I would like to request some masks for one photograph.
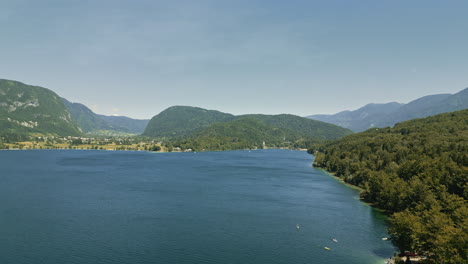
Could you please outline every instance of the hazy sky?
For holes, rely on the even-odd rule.
[[[147,0],[0,0],[0,78],[16,80],[49,88],[71,101],[83,103],[101,114],[119,114],[137,118],[150,118],[171,105],[191,105],[235,114],[254,113],[276,114],[289,113],[303,116],[358,108],[370,102],[380,103],[394,101],[405,103],[424,95],[457,92],[468,86],[468,1],[434,0],[325,0],[321,1],[301,0],[213,0],[169,1]]]

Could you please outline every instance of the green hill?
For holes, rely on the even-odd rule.
[[[175,143],[175,146],[178,146],[184,149],[203,150],[230,150],[237,149],[262,148],[266,139],[269,145],[276,145],[283,146],[284,138],[289,135],[287,130],[275,128],[256,118],[252,117],[243,117],[232,121],[224,123],[215,123],[191,137]]]
[[[81,132],[76,123],[72,118],[70,113],[59,96],[50,90],[41,87],[28,85],[15,81],[0,79],[0,135],[10,134],[21,135],[41,134],[65,136],[73,136],[80,135]]]
[[[311,138],[320,139],[331,140],[340,138],[353,132],[349,130],[335,125],[334,125],[319,121],[309,119],[289,114],[271,115],[261,115],[258,114],[254,115],[245,115],[239,117],[254,117],[275,128],[283,129],[288,131],[288,134],[292,135],[297,138],[306,136]]]
[[[174,106],[165,110],[151,119],[148,124],[143,134],[144,136],[162,138],[181,138],[190,136],[214,123],[232,120],[234,116],[233,115],[213,110],[208,110],[196,107],[182,106]]]
[[[164,139],[174,145],[186,149],[190,148],[196,150],[219,150],[274,147],[307,147],[313,142],[320,142],[326,140],[339,138],[352,133],[351,131],[334,125],[297,116],[284,114],[280,115],[246,115],[236,116],[216,111],[192,107],[176,106],[168,109],[153,118],[145,131],[144,135],[148,136],[153,135],[158,138]]]
[[[373,129],[346,137],[323,145],[318,145],[309,151],[316,154],[315,166],[326,169],[347,182],[360,187],[364,190],[362,194],[363,199],[391,213],[390,228],[392,239],[401,251],[410,251],[428,255],[436,263],[462,263],[467,259],[468,223],[468,109],[421,119],[417,119],[397,124],[392,128]]]
[[[274,147],[283,147],[304,148],[314,143],[321,142],[327,139],[335,139],[351,133],[351,131],[332,125],[317,121],[310,120],[296,116],[288,115],[266,116],[268,115],[245,115],[237,117],[232,121],[213,124],[197,133],[193,136],[187,139],[175,143],[175,145],[185,149],[190,148],[196,150],[226,150],[255,148]]]

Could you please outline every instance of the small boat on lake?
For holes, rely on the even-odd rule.
[[[324,247],[325,250],[332,250],[328,247]]]
[[[339,241],[335,238],[333,238],[332,241],[337,242]]]
[[[299,229],[300,228],[299,224],[296,224],[296,229]]]

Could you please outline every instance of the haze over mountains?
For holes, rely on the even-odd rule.
[[[28,85],[16,81],[6,80],[0,80],[1,87],[0,102],[2,109],[0,134],[9,133],[30,136],[48,135],[67,136],[90,135],[137,135],[143,132],[143,136],[171,141],[184,140],[184,144],[191,144],[192,148],[217,150],[271,146],[276,147],[306,147],[305,142],[339,138],[353,132],[347,129],[323,122],[292,115],[248,115],[238,116],[213,110],[208,110],[196,107],[180,106],[171,107],[153,117],[151,121],[147,120],[138,120],[120,116],[106,116],[97,114],[81,103],[73,103],[59,96],[46,88]]]
[[[394,102],[383,104],[369,104],[361,108],[351,111],[343,111],[333,115],[315,115],[307,116],[308,118],[330,123],[353,130],[355,132],[360,132],[368,129],[372,127],[383,127],[392,126],[400,122],[412,119],[425,117],[447,112],[451,112],[461,110],[468,108],[468,88],[465,89],[455,94],[441,94],[425,96],[412,101],[406,104],[402,104]]]
[[[315,115],[305,118],[287,114],[277,115],[243,115],[237,116],[227,113],[195,107],[181,106],[170,107],[149,120],[140,120],[122,116],[108,116],[96,114],[83,104],[70,102],[48,89],[24,84],[16,81],[0,79],[0,133],[6,133],[32,135],[47,135],[74,136],[87,134],[92,135],[142,135],[146,137],[175,140],[184,140],[193,144],[213,149],[263,144],[263,141],[278,146],[286,144],[293,145],[300,142],[336,139],[348,134],[352,133],[348,128],[354,131],[362,131],[372,127],[393,126],[397,122],[468,108],[468,88],[454,94],[444,94],[425,96],[403,105],[395,102],[384,104],[369,104],[357,110],[351,111],[344,111],[334,115]]]
[[[84,105],[79,103],[72,103],[64,98],[62,98],[72,117],[76,121],[83,131],[85,133],[96,134],[100,135],[103,134],[110,135],[123,133],[128,134],[141,134],[144,130],[149,121],[149,120],[134,119],[123,116],[108,116],[96,114],[90,109]]]

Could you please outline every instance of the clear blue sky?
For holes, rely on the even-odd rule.
[[[137,118],[150,118],[171,105],[191,105],[235,114],[254,113],[276,114],[289,113],[303,116],[358,108],[370,102],[379,103],[394,101],[405,103],[427,94],[454,93],[468,86],[468,1],[434,0],[348,0],[336,1],[288,0],[185,1],[175,0],[0,0],[0,78],[12,79],[49,88],[71,101],[83,103],[101,114],[119,114]]]

